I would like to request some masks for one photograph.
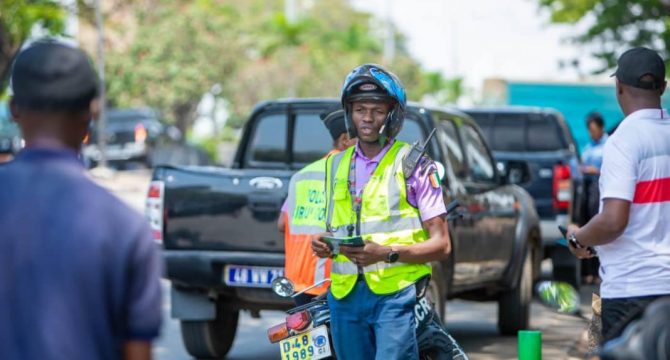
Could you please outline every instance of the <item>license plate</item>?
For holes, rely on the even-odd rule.
[[[227,265],[224,270],[224,283],[229,286],[244,287],[271,288],[271,283],[275,278],[283,276],[284,272],[284,268],[233,265]]]
[[[331,349],[329,341],[327,327],[325,326],[320,326],[309,331],[284,340],[280,342],[281,356],[281,360],[316,360],[326,358],[331,356]]]

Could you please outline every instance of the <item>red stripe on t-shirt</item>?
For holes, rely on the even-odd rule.
[[[637,204],[652,203],[656,203],[670,201],[670,178],[665,178],[648,181],[645,181],[637,183],[634,196],[633,203]]]

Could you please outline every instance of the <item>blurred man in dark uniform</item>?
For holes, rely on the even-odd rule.
[[[108,192],[89,179],[77,155],[79,148],[97,109],[98,80],[87,56],[78,49],[52,41],[40,41],[22,51],[13,64],[11,111],[27,144],[14,161],[0,168],[0,352],[2,359],[149,359],[151,355],[151,340],[158,336],[161,320],[160,277],[161,269],[159,255],[145,220]]]

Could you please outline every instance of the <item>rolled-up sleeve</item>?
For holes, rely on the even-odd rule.
[[[127,310],[125,322],[126,326],[125,333],[126,340],[151,340],[159,336],[161,324],[162,311],[160,278],[163,273],[162,263],[156,243],[152,239],[148,227],[142,226],[137,235],[128,257],[128,263],[126,301]]]
[[[437,178],[437,168],[431,160],[418,166],[412,175],[407,180],[408,202],[418,208],[423,222],[446,213],[446,208],[441,187]],[[437,187],[432,184],[430,177],[435,176],[434,180],[437,184]]]

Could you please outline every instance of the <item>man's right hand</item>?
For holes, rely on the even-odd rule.
[[[311,235],[311,244],[314,254],[315,255],[321,258],[328,258],[332,256],[332,252],[326,243],[320,240],[321,237],[326,236],[332,236],[332,233],[322,233],[318,234]]]

